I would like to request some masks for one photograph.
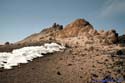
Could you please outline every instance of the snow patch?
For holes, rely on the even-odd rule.
[[[25,47],[18,49],[16,49],[11,52],[0,52],[0,68],[8,69],[12,69],[12,66],[16,66],[21,63],[28,63],[28,61],[31,61],[35,58],[39,57],[43,57],[45,55],[41,55],[43,54],[52,53],[56,51],[60,51],[64,49],[65,49],[65,47],[57,44],[55,43],[51,43],[49,44],[47,43],[42,46],[35,46]]]

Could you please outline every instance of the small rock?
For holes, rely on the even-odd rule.
[[[80,78],[83,78],[81,75]]]
[[[115,53],[118,55],[123,55],[123,54],[122,50],[119,50]]]
[[[91,75],[94,77],[98,77],[98,75],[94,74]]]
[[[61,75],[61,74],[58,70],[57,75]]]
[[[72,66],[72,64],[68,64],[68,66]]]

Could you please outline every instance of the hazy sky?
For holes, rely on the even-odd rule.
[[[12,42],[18,41],[33,33],[39,32],[44,28],[51,26],[54,22],[56,22],[60,24],[65,25],[78,18],[84,18],[90,22],[96,29],[103,29],[107,30],[113,28],[117,30],[117,32],[122,34],[125,33],[125,0],[0,0],[0,43],[3,42],[9,41]]]

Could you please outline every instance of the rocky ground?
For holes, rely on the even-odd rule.
[[[20,64],[20,66],[16,67],[13,69],[9,70],[5,70],[1,69],[0,72],[0,83],[97,83],[96,81],[94,80],[99,81],[106,79],[110,79],[114,80],[114,83],[117,83],[118,80],[121,79],[123,80],[119,83],[125,83],[125,57],[121,55],[125,54],[124,53],[125,47],[121,47],[116,45],[107,45],[95,46],[87,45],[89,46],[67,47],[64,51],[60,52],[57,52],[52,54],[48,54],[48,55],[42,58],[38,58],[31,62],[27,64]],[[101,82],[97,82],[100,83],[103,83]]]

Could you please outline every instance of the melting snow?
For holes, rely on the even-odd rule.
[[[45,44],[42,46],[35,46],[25,47],[18,49],[13,50],[12,52],[7,52],[9,53],[5,52],[0,52],[0,68],[8,69],[12,69],[12,66],[16,66],[21,63],[28,63],[28,61],[31,61],[35,58],[45,56],[41,54],[45,54],[50,53],[57,51],[59,51],[65,48],[64,46],[61,46],[55,43],[47,44],[49,43]]]

